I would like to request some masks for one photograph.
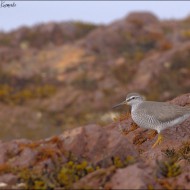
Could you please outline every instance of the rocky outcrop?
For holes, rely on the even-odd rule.
[[[11,46],[23,49],[32,48],[38,48],[36,49],[44,48],[48,46],[55,46],[53,45],[59,46],[73,41],[77,39],[79,39],[83,37],[91,31],[96,28],[95,24],[80,22],[60,22],[62,23],[48,22],[50,23],[43,24],[39,24],[32,27],[28,27],[24,26],[16,30],[11,31],[6,33],[4,32],[0,32],[0,47],[6,46],[7,47]]]
[[[51,188],[55,189],[62,188],[69,188],[82,189],[86,188],[95,189],[101,188],[112,189],[142,189],[150,188],[159,189],[164,188],[168,189],[185,188],[189,187],[189,176],[190,130],[190,118],[180,125],[163,131],[164,141],[154,149],[151,147],[157,138],[150,131],[139,128],[133,123],[129,113],[118,118],[117,121],[105,126],[101,126],[93,124],[66,131],[62,134],[43,140],[35,141],[20,139],[8,142],[0,141],[0,184],[4,185],[9,188],[21,187],[34,189],[41,188]],[[187,107],[190,103],[190,94],[185,94],[169,102],[172,104],[176,104]]]
[[[86,125],[90,123],[99,123],[104,125],[108,125],[114,115],[119,113],[114,112],[111,108],[114,104],[123,100],[128,92],[136,91],[146,96],[148,100],[166,101],[175,97],[189,92],[190,80],[189,81],[190,69],[188,60],[190,59],[189,28],[189,19],[163,21],[152,14],[147,12],[136,12],[130,14],[123,18],[103,26],[79,22],[47,23],[41,24],[31,27],[23,27],[10,32],[0,32],[0,124],[1,128],[0,139],[7,140],[18,138],[27,138],[35,140],[59,134],[64,130],[75,127]],[[118,111],[125,112],[124,107]]]
[[[133,12],[129,14],[126,19],[128,22],[135,23],[140,26],[145,26],[153,24],[158,24],[159,21],[157,17],[149,12]]]

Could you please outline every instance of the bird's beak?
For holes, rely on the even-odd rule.
[[[128,102],[126,100],[112,107],[113,108],[120,107],[118,106],[124,105]]]

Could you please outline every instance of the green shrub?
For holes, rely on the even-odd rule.
[[[180,166],[176,163],[174,159],[171,159],[167,161],[160,161],[156,162],[158,163],[158,174],[160,174],[164,177],[168,178],[171,177],[175,177],[181,174],[181,170]]]

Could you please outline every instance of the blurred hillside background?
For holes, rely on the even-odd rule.
[[[127,107],[116,110],[110,109],[113,105],[124,100],[127,92],[136,91],[145,95],[150,100],[166,101],[184,93],[190,92],[190,17],[188,11],[188,2],[170,2],[170,8],[166,6],[159,13],[155,11],[157,7],[151,1],[153,9],[143,7],[143,12],[138,7],[138,2],[134,2],[134,7],[128,1],[122,9],[117,19],[117,6],[114,1],[112,6],[107,5],[107,9],[101,9],[101,2],[96,2],[97,6],[91,16],[90,8],[85,6],[86,12],[82,12],[82,3],[75,17],[62,18],[60,12],[77,10],[74,4],[77,2],[71,2],[70,10],[68,2],[58,11],[55,6],[57,2],[51,7],[54,13],[49,8],[49,14],[44,12],[48,6],[44,4],[37,5],[39,2],[32,2],[31,6],[26,6],[28,2],[16,2],[18,7],[9,9],[1,9],[3,17],[0,29],[0,110],[0,138],[6,140],[18,138],[40,139],[61,133],[65,130],[87,124],[96,123],[104,125],[112,121],[114,114],[127,112]],[[41,21],[29,18],[39,18],[39,9],[43,10],[43,17]],[[59,22],[48,16],[55,15],[56,11]],[[27,13],[28,7],[34,14]],[[108,17],[112,11],[114,17]],[[46,14],[49,21],[44,20]],[[167,15],[168,11],[174,15]],[[175,11],[180,14],[175,15]],[[23,12],[18,10],[22,8]]]

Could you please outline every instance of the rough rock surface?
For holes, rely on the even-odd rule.
[[[119,118],[118,121],[106,126],[101,126],[93,124],[66,131],[61,135],[52,137],[48,139],[37,141],[33,141],[22,139],[15,140],[8,142],[0,142],[0,158],[1,162],[0,167],[0,180],[1,184],[6,184],[8,188],[22,187],[35,189],[40,188],[53,188],[57,189],[64,188],[92,188],[96,189],[100,188],[113,189],[140,189],[153,188],[158,189],[162,188],[169,189],[184,188],[188,189],[190,178],[189,174],[190,168],[189,162],[190,160],[190,118],[180,125],[163,131],[164,139],[163,143],[155,148],[151,148],[156,139],[151,133],[151,131],[138,128],[132,121],[130,114],[128,114]],[[170,101],[171,104],[177,104],[183,106],[188,106],[190,102],[190,94],[185,94]],[[122,133],[118,130],[122,128]]]

